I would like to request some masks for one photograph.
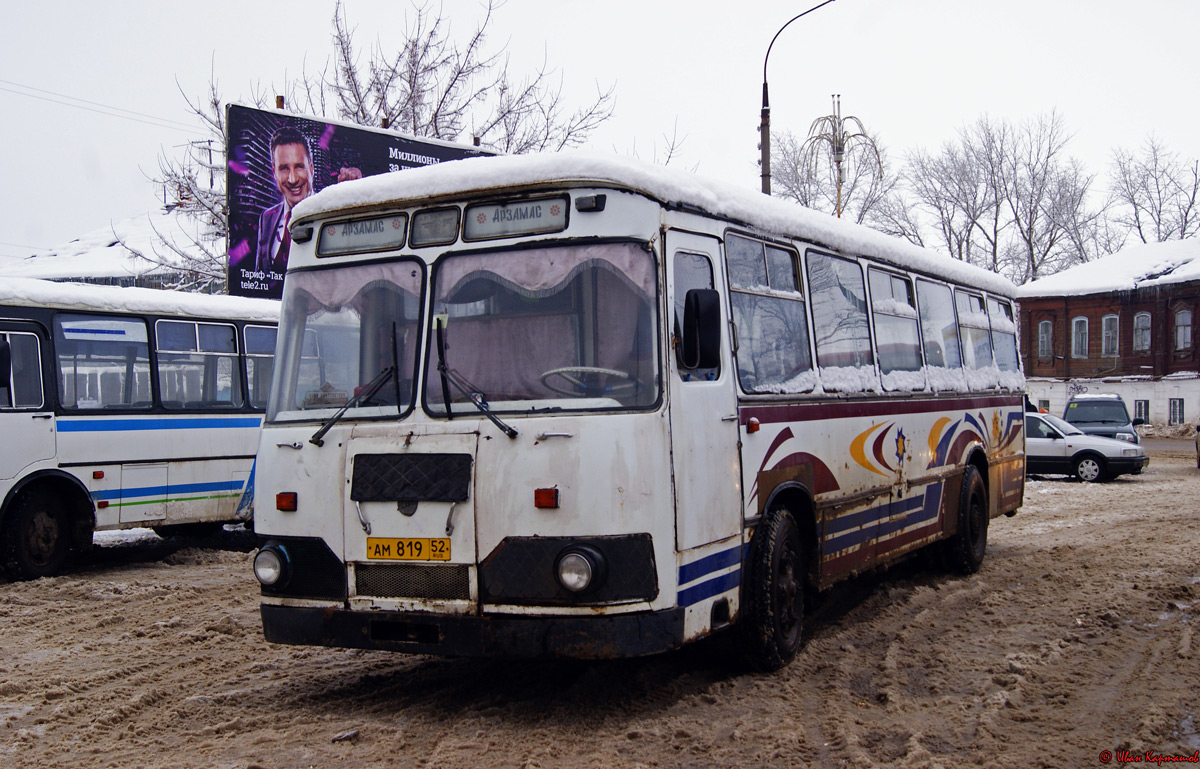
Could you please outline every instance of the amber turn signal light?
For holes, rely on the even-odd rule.
[[[536,508],[547,509],[557,509],[559,506],[559,490],[556,488],[540,488],[534,490],[534,500]]]
[[[277,510],[285,512],[295,512],[298,507],[298,496],[296,492],[281,492],[276,494],[276,506]]]

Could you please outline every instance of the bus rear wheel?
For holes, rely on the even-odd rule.
[[[35,491],[23,493],[6,516],[0,538],[0,555],[7,570],[18,579],[30,580],[57,574],[65,563],[68,547],[68,534],[65,515],[55,496]]]
[[[978,571],[983,562],[986,549],[989,518],[986,488],[977,467],[968,464],[963,476],[957,512],[957,533],[941,544],[944,563],[952,570],[962,574],[972,574]]]
[[[741,618],[739,624],[739,649],[744,660],[753,668],[763,671],[774,671],[789,663],[796,655],[800,647],[803,627],[805,563],[800,533],[794,518],[786,508],[779,507],[767,513],[754,535],[746,568],[746,579],[743,586]]]

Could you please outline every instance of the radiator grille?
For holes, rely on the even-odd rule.
[[[358,596],[389,598],[416,598],[445,600],[466,599],[470,598],[468,566],[462,565],[428,565],[390,564],[386,565],[360,565],[356,567],[356,592]]]
[[[453,502],[467,500],[470,490],[472,458],[470,454],[359,454],[354,459],[350,499],[358,501],[428,501]]]

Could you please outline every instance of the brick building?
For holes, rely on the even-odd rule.
[[[1132,415],[1157,425],[1195,424],[1200,416],[1200,339],[1196,326],[1200,311],[1200,240],[1189,240],[1137,245],[1100,259],[1024,285],[1019,290],[1019,330],[1029,398],[1052,413],[1061,415],[1068,397],[1075,392],[1115,392],[1123,397]]]

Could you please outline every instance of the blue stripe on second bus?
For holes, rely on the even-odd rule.
[[[256,416],[246,417],[195,418],[174,417],[170,418],[124,419],[113,419],[109,418],[91,419],[82,418],[72,419],[59,419],[57,423],[58,432],[105,432],[157,430],[204,429],[259,428],[263,418]]]
[[[172,495],[176,495],[209,492],[225,492],[240,491],[243,487],[243,481],[225,481],[169,485],[93,491],[91,495],[96,500],[113,500]]]
[[[874,539],[881,539],[900,530],[917,524],[930,522],[937,518],[944,483],[939,482],[926,487],[924,494],[901,500],[894,506],[887,503],[835,519],[830,525],[822,544],[822,551],[825,556]],[[896,520],[888,520],[895,515],[904,515]],[[867,525],[874,521],[878,526]]]
[[[683,565],[679,567],[678,582],[680,586],[702,579],[716,572],[735,566],[740,566],[743,547],[738,545]],[[740,583],[740,568],[677,591],[677,602],[682,607],[689,606],[719,594],[738,587]]]

